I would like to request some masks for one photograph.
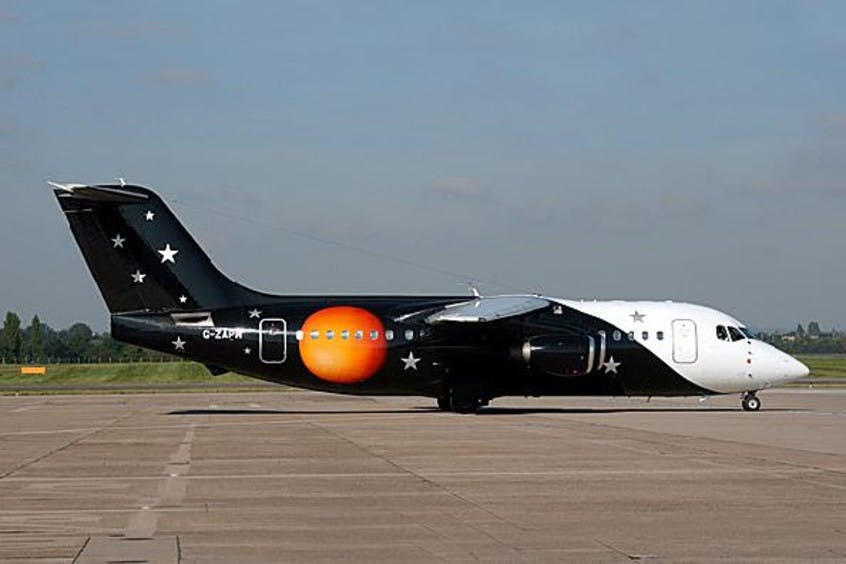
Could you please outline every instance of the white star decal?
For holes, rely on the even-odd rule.
[[[243,350],[244,354],[246,355],[250,355],[252,351],[250,347],[245,347]]]
[[[145,220],[148,221],[153,221],[155,214],[150,210],[148,210],[145,215]]]
[[[257,309],[253,309],[248,312],[249,314],[249,318],[256,318],[256,319],[260,318],[262,313],[261,311]]]
[[[144,279],[147,275],[140,272],[140,270],[136,270],[136,272],[132,274],[131,273],[132,280],[133,278],[133,283],[139,283],[139,284],[144,282]]]
[[[411,350],[406,358],[401,358],[401,360],[404,364],[404,370],[412,369],[417,371],[417,364],[422,358],[415,358],[413,353]]]
[[[629,314],[631,318],[632,316],[633,322],[643,322],[645,315],[646,314],[639,313],[636,309],[633,314]]]
[[[181,351],[185,351],[185,347],[186,341],[183,341],[179,335],[176,340],[171,342],[173,343],[175,350]]]
[[[162,255],[161,263],[169,262],[175,264],[175,255],[179,253],[179,251],[175,249],[171,249],[169,242],[164,249],[156,251]]]
[[[606,374],[612,373],[617,374],[617,368],[623,364],[619,362],[615,362],[613,356],[611,356],[608,361],[604,362],[602,365],[605,369]]]
[[[188,299],[187,296],[185,296],[184,294],[180,296],[179,299],[180,304],[184,304],[187,303]]]
[[[117,234],[115,238],[111,239],[114,248],[119,248],[117,247],[123,248],[124,246],[124,242],[127,240],[124,238],[119,234]]]

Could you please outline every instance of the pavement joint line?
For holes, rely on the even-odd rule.
[[[819,480],[803,479],[799,479],[803,482],[807,484],[835,489],[842,490],[846,491],[846,486],[817,481]]]
[[[91,540],[89,535],[82,544],[70,564],[76,564]]]
[[[840,474],[846,474],[846,470],[825,469],[816,466],[795,464],[783,461],[776,461],[764,456],[752,456],[748,455],[728,457],[723,453],[716,451],[711,447],[703,445],[692,452],[700,455],[707,454],[713,458],[703,460],[735,469],[735,473],[740,474],[739,461],[754,462],[764,462],[771,465],[787,466],[795,471],[787,473],[787,468],[748,468],[747,472],[760,474],[777,478],[796,480],[812,485],[840,490],[846,487],[810,479],[801,475]],[[651,436],[661,436],[674,437],[675,441],[684,440],[687,435],[681,435],[674,433],[650,431],[606,423],[591,422],[580,419],[568,426],[571,432],[578,433],[579,431],[571,427],[575,425],[592,426],[618,430],[623,432],[629,440],[665,446],[670,443],[666,440],[660,441]],[[516,427],[516,429],[532,432],[554,428],[561,428],[557,425],[548,424],[537,426],[531,426],[525,424]],[[738,441],[710,438],[699,438],[708,443],[743,445]],[[685,445],[675,444],[677,448],[692,448]],[[792,449],[801,452],[818,452],[799,449]],[[623,445],[616,444],[616,448],[627,448]]]
[[[12,410],[11,413],[22,413],[43,407],[44,403],[40,403],[38,404],[25,406],[15,409]]]
[[[179,474],[183,479],[196,481],[211,480],[264,479],[315,479],[364,478],[411,477],[427,482],[432,482],[425,477],[449,478],[476,477],[563,477],[598,476],[658,475],[662,476],[685,475],[708,475],[757,474],[763,471],[756,468],[739,468],[726,465],[721,468],[704,469],[699,466],[689,468],[669,469],[649,469],[606,470],[600,469],[540,471],[508,471],[434,472],[416,473],[412,471],[386,472],[332,473],[281,473],[247,474],[193,475]],[[3,481],[10,482],[55,483],[94,482],[114,480],[121,481],[156,481],[162,479],[160,475],[140,476],[103,476],[69,477],[11,477]],[[776,471],[788,475],[817,475],[836,471],[817,468],[799,466]],[[0,514],[5,512],[0,508]]]
[[[259,426],[267,424],[270,417],[274,418],[273,425],[307,425],[310,421],[301,417],[304,413],[278,414],[254,414],[244,413],[243,417],[262,417],[260,420],[232,422],[195,422],[196,428],[205,428]],[[95,427],[79,427],[62,429],[26,431],[0,432],[0,437],[9,436],[39,435],[65,433],[73,433],[100,429]],[[184,428],[184,423],[175,423],[167,425],[127,426],[111,426],[108,430],[133,430],[140,431],[164,429],[173,429]],[[361,419],[368,419],[373,416],[373,412],[362,411],[355,415],[343,412],[336,412],[347,417],[342,419],[328,412],[324,414],[331,416],[333,422],[342,423],[354,422]],[[414,410],[409,410],[406,415],[418,414],[421,412]],[[232,417],[232,415],[223,413],[220,416]],[[325,415],[321,414],[305,413],[305,415]],[[289,418],[284,420],[275,419],[282,417]],[[383,414],[380,414],[386,419],[390,419]],[[211,413],[206,416],[216,415]]]
[[[657,555],[649,554],[635,554],[624,551],[616,547],[611,544],[600,539],[594,539],[594,541],[616,554],[620,555],[631,561],[638,561],[648,559],[654,559],[659,557]]]
[[[522,531],[521,526],[484,507],[472,500],[455,492],[444,485],[434,482],[425,476],[414,471],[356,442],[352,439],[343,435],[316,422],[310,422],[313,426],[353,446],[368,455],[379,459],[402,472],[415,478],[428,485],[444,492],[463,503],[469,505],[479,511],[486,514],[503,523]],[[498,544],[511,549],[515,548],[508,543],[466,521],[462,521],[465,525],[475,530]]]
[[[567,423],[570,427],[570,431],[577,432],[571,427],[580,425],[588,427],[614,429],[625,434],[629,435],[630,440],[638,441],[665,446],[672,442],[678,447],[691,449],[692,453],[699,454],[708,454],[714,456],[721,456],[721,453],[713,451],[712,448],[701,446],[696,448],[678,443],[678,441],[689,442],[691,438],[711,444],[742,446],[747,444],[738,440],[688,435],[663,431],[655,431],[617,425],[605,422],[586,421],[581,419],[577,420],[570,419]],[[561,426],[553,425],[551,421],[547,424],[532,426],[531,431],[535,432],[550,429],[560,429]],[[797,448],[782,447],[778,450],[790,450],[803,453],[828,454],[824,452]],[[750,460],[774,462],[769,459],[747,455],[741,457]],[[661,440],[657,437],[669,437],[675,441]],[[806,467],[799,465],[783,462],[781,463],[792,466]],[[833,470],[825,470],[827,471],[838,472]]]
[[[161,507],[180,507],[186,492],[186,483],[184,477],[177,471],[170,469],[174,457],[184,461],[184,470],[186,474],[190,469],[190,452],[195,436],[196,424],[191,422],[175,453],[170,456],[164,472],[167,476],[162,480],[161,475],[158,479],[160,483],[156,495],[150,502],[143,505],[130,519],[124,532],[124,539],[128,540],[141,539],[152,539],[155,534]]]
[[[54,448],[43,454],[33,459],[26,461],[4,473],[0,474],[0,481],[34,464],[36,464],[75,445],[84,440],[108,428],[114,423],[118,421],[135,415],[136,411],[131,412],[115,418],[99,427],[91,427],[89,432],[83,434],[59,447]]]

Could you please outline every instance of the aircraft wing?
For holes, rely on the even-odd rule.
[[[468,301],[448,306],[444,309],[428,316],[425,321],[430,324],[435,325],[443,323],[485,323],[522,315],[545,308],[552,304],[546,299],[535,296],[496,296],[494,297],[481,297]]]

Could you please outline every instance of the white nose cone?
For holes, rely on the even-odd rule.
[[[785,365],[785,372],[784,376],[786,381],[791,381],[808,376],[810,372],[808,367],[804,364],[791,356],[785,354],[786,358],[784,361]]]
[[[807,366],[790,355],[770,345],[755,341],[753,346],[757,346],[754,356],[754,372],[757,379],[770,385],[778,385],[809,376],[809,370]]]

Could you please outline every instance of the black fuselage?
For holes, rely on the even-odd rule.
[[[425,320],[430,313],[469,300],[466,296],[407,297],[403,296],[319,296],[276,298],[246,306],[174,316],[158,314],[125,314],[112,317],[112,333],[117,340],[191,358],[218,371],[232,371],[273,382],[323,391],[353,394],[394,394],[439,397],[456,384],[488,399],[505,395],[690,395],[704,392],[680,376],[657,357],[636,342],[625,339],[617,342],[607,339],[607,354],[626,359],[628,370],[620,375],[598,371],[585,372],[587,349],[563,350],[558,363],[534,363],[523,356],[524,344],[535,339],[557,339],[565,343],[578,343],[590,336],[610,335],[616,328],[599,319],[562,306],[552,306],[519,318],[488,322],[482,327],[476,323],[427,324]],[[385,360],[372,375],[354,384],[326,381],[309,369],[301,354],[301,344],[314,336],[299,331],[314,313],[340,307],[361,309],[377,316],[385,329],[378,337],[386,346]],[[317,337],[331,356],[333,346],[356,346],[356,326],[325,326]],[[420,362],[407,367],[409,353]],[[361,335],[359,340],[366,345],[370,335]],[[177,338],[184,343],[177,349],[174,344]],[[335,331],[331,341],[325,333]]]

